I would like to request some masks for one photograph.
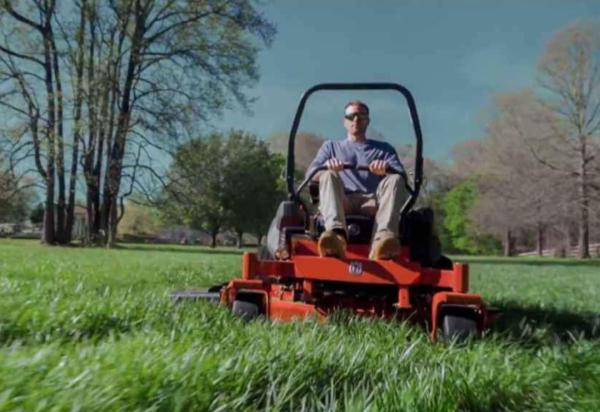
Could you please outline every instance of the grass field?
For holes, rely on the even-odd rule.
[[[396,322],[338,318],[322,325],[311,321],[282,324],[260,321],[244,324],[219,307],[199,303],[173,306],[167,294],[173,289],[214,284],[238,275],[242,255],[234,249],[209,250],[193,247],[128,245],[115,250],[43,247],[36,242],[0,240],[0,411],[69,410],[311,410],[387,411],[404,410],[443,411],[540,410],[600,410],[600,261],[471,258],[471,288],[505,313],[485,339],[464,345],[430,344],[424,329]]]

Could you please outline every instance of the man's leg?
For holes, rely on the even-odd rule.
[[[371,254],[371,258],[380,259],[392,259],[398,255],[399,251],[398,231],[400,218],[400,211],[406,200],[408,195],[403,178],[397,174],[389,174],[380,183],[377,189],[377,198],[378,208],[375,220],[375,226]]]
[[[319,182],[319,209],[324,219],[325,229],[319,240],[319,251],[321,256],[331,256],[344,257],[346,245],[346,226],[344,206],[347,201],[345,198],[342,181],[338,173],[331,171],[325,171],[320,175]]]
[[[326,230],[345,230],[346,226],[344,206],[346,202],[344,193],[342,180],[337,172],[329,171],[325,171],[320,175],[319,182],[319,209],[323,217]]]

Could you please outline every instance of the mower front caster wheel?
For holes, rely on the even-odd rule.
[[[257,304],[250,302],[239,300],[234,300],[232,307],[232,312],[234,315],[239,317],[243,320],[248,321],[255,319],[259,316],[259,308]]]
[[[472,337],[477,337],[479,334],[478,322],[479,324],[479,315],[474,310],[467,308],[454,308],[442,315],[442,336],[444,341],[448,342],[452,340],[464,341]]]

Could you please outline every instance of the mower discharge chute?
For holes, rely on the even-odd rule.
[[[330,83],[315,86],[306,91],[300,101],[289,137],[286,177],[288,199],[280,203],[267,235],[267,245],[258,253],[243,253],[241,277],[203,292],[177,292],[172,295],[175,300],[190,298],[208,298],[228,306],[237,315],[247,319],[263,316],[269,319],[285,321],[307,317],[324,318],[337,309],[347,309],[358,315],[378,317],[410,319],[427,325],[431,337],[434,341],[440,331],[445,339],[479,336],[487,329],[492,317],[480,294],[469,294],[469,269],[467,264],[455,263],[441,254],[439,243],[433,229],[433,212],[429,209],[412,210],[421,186],[423,172],[422,139],[419,120],[413,97],[405,87],[394,83]],[[309,186],[313,203],[318,203],[318,185],[311,181],[315,174],[325,168],[314,170],[296,189],[294,181],[294,148],[295,138],[306,101],[311,94],[321,90],[395,90],[403,95],[407,102],[416,140],[416,153],[412,183],[403,175],[410,195],[401,210],[400,241],[402,245],[400,255],[393,260],[372,260],[368,258],[374,218],[361,215],[346,215],[348,242],[345,258],[319,257],[317,241],[324,228],[319,213],[310,213],[300,197],[300,191]],[[368,170],[367,165],[345,165],[346,169],[353,168]],[[402,173],[389,169],[388,173]]]

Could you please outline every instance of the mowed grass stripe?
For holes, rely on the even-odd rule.
[[[590,265],[520,264],[520,260],[472,262],[472,289],[510,310],[506,319],[486,339],[463,346],[431,344],[422,328],[400,323],[337,317],[325,325],[312,322],[277,324],[266,322],[242,323],[221,308],[205,304],[172,305],[167,294],[174,288],[210,285],[238,274],[241,254],[233,248],[217,253],[194,247],[137,247],[112,250],[43,247],[34,242],[0,240],[0,410],[71,409],[96,410],[134,409],[175,410],[595,410],[600,409],[600,349],[592,321],[599,311],[598,302],[585,302],[597,295],[598,266]],[[572,315],[576,322],[561,326],[550,314]]]

